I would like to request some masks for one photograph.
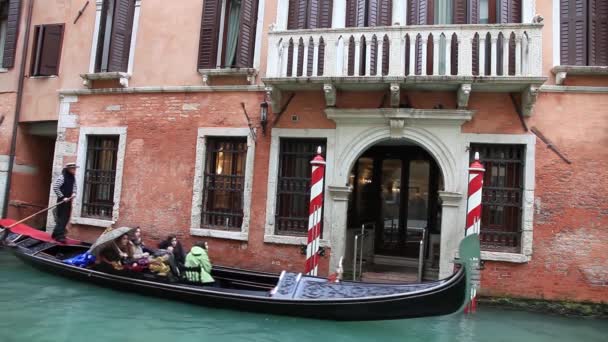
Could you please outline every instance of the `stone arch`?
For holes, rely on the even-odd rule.
[[[423,128],[417,127],[405,127],[400,130],[400,137],[416,143],[429,152],[433,157],[437,163],[441,171],[444,181],[444,191],[459,192],[458,186],[457,165],[456,158],[447,146],[433,133]],[[355,140],[346,145],[338,156],[336,165],[344,165],[340,168],[336,167],[336,176],[335,181],[344,184],[348,184],[348,177],[351,170],[358,157],[375,144],[395,137],[387,127],[375,127],[367,130]]]

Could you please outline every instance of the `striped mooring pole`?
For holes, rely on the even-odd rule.
[[[484,166],[479,162],[479,153],[475,151],[474,160],[470,165],[469,170],[468,197],[467,202],[467,210],[465,236],[468,236],[474,234],[480,234],[481,217],[482,209],[482,197],[483,181],[485,170]],[[476,293],[479,286],[479,275],[477,272],[472,280],[471,286],[473,287],[469,304],[465,308],[465,313],[472,313],[476,311],[477,302],[476,301]]]
[[[325,160],[321,154],[322,152],[321,147],[318,147],[317,154],[311,161],[312,169],[309,213],[308,234],[306,255],[305,274],[316,276],[318,271],[319,255],[319,245],[321,233],[321,223],[323,204],[324,182],[325,164]]]

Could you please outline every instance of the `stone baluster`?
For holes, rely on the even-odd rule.
[[[281,71],[280,75],[281,77],[285,77],[287,76],[288,64],[289,41],[286,39],[280,44],[279,49],[281,49]]]
[[[292,68],[292,77],[297,77],[298,62],[299,46],[299,39],[294,37],[293,44],[293,49]]]
[[[415,34],[410,33],[410,47],[409,52],[410,56],[409,61],[409,75],[415,75],[416,73],[416,38]]]
[[[491,62],[490,67],[491,67],[490,71],[490,75],[492,76],[496,76],[497,72],[497,36],[493,31],[491,38],[490,37],[491,45]]]
[[[516,40],[515,55],[515,75],[518,76],[522,74],[522,47],[521,42],[522,38],[520,34],[516,32],[515,42]]]
[[[422,33],[421,36],[421,47],[422,45],[421,52],[421,75],[427,75],[427,49],[428,33]]]
[[[355,37],[355,46],[354,57],[355,55],[354,62],[354,76],[359,76],[360,74],[361,53],[361,36],[357,36],[359,37]]]
[[[318,76],[318,72],[319,54],[320,37],[318,37],[317,42],[313,41],[313,56],[312,75],[310,76],[314,77]]]
[[[485,76],[486,72],[486,34],[484,33],[480,33],[479,36],[479,76]]]
[[[384,49],[383,48],[384,40],[383,35],[382,37],[378,37],[377,43],[378,47],[377,51],[377,61],[376,76],[382,76]]]
[[[372,37],[365,36],[366,51],[366,55],[365,66],[364,72],[365,76],[371,76],[371,54],[373,47],[373,42]],[[376,55],[376,61],[377,59],[377,53]]]
[[[308,38],[304,37],[302,42],[303,44],[303,53],[302,74],[301,76],[307,77],[308,68],[308,64],[309,46],[310,41]]]
[[[440,49],[440,45],[441,37],[439,33],[434,33],[433,36],[433,68],[432,75],[439,75],[440,53],[439,54]]]
[[[502,76],[508,76],[509,72],[510,48],[509,50],[510,35],[505,35],[505,32],[503,32],[502,53],[503,53],[502,60],[502,69],[503,71]]]
[[[452,36],[450,32],[445,38],[446,43],[445,46],[445,75],[451,75],[451,64],[452,40]]]

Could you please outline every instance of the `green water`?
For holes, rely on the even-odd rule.
[[[577,342],[608,341],[608,321],[570,318],[486,308],[481,307],[477,314],[466,317],[460,314],[436,318],[373,322],[329,322],[214,309],[119,292],[72,281],[37,271],[23,264],[5,251],[0,251],[0,342],[27,341],[113,342],[132,341],[167,342],[190,341],[359,341],[490,341],[555,342],[562,341]]]

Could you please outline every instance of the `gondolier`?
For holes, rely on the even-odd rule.
[[[67,224],[68,224],[71,213],[72,206],[71,202],[75,197],[77,192],[77,188],[75,176],[76,170],[79,167],[74,163],[69,163],[64,166],[61,175],[57,178],[53,184],[53,190],[57,197],[57,200],[59,204],[55,210],[56,218],[55,216],[56,224],[51,237],[58,241],[63,242],[65,241],[65,233]]]

